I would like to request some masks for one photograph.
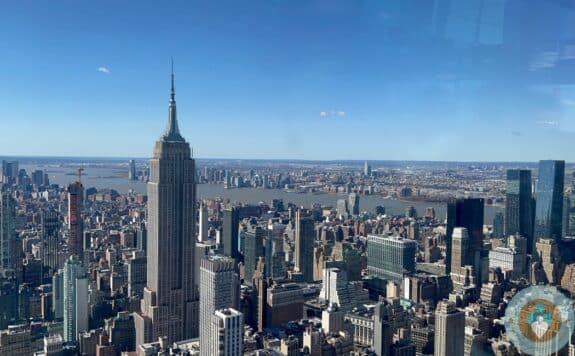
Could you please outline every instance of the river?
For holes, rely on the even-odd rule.
[[[255,204],[262,202],[271,203],[272,199],[283,199],[285,204],[291,202],[299,206],[311,207],[314,203],[335,207],[338,199],[347,198],[341,194],[321,194],[288,192],[275,189],[258,189],[254,188],[224,189],[222,184],[199,184],[197,190],[199,198],[213,198],[220,197],[231,201]],[[109,188],[114,189],[121,193],[127,193],[130,189],[137,193],[146,193],[146,183],[139,181],[128,181],[127,176],[127,167],[86,167],[83,173],[82,180],[85,187],[95,187],[99,189]],[[387,213],[394,215],[403,214],[408,206],[413,205],[420,214],[424,214],[426,207],[434,207],[437,217],[444,218],[446,213],[446,204],[433,202],[409,202],[392,199],[385,199],[379,196],[360,196],[360,211],[374,212],[376,206],[381,205],[385,206]],[[75,180],[75,169],[71,167],[28,165],[20,165],[30,174],[33,169],[44,169],[48,174],[51,182],[64,186]],[[502,211],[503,207],[485,206],[485,223],[490,225],[496,212]]]

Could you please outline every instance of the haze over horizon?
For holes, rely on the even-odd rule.
[[[574,9],[558,1],[540,0],[514,7],[511,2],[493,1],[480,10],[476,1],[450,3],[446,8],[425,6],[417,1],[371,3],[317,0],[300,2],[258,1],[242,4],[231,1],[197,2],[173,1],[158,8],[154,2],[131,4],[107,1],[91,4],[68,1],[32,6],[25,2],[4,4],[0,20],[0,67],[0,118],[2,132],[8,132],[0,142],[2,155],[97,156],[150,157],[153,144],[166,126],[169,88],[170,56],[175,58],[176,92],[181,133],[193,146],[196,157],[223,157],[239,159],[486,161],[536,161],[547,158],[575,161],[572,143],[575,139],[575,97],[574,74],[575,44]]]

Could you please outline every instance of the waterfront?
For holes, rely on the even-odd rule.
[[[338,199],[347,198],[344,194],[333,194],[293,193],[275,189],[258,189],[254,188],[226,189],[220,184],[198,184],[198,198],[214,198],[219,197],[235,202],[255,204],[262,202],[270,203],[272,199],[282,199],[286,204],[291,202],[299,206],[311,207],[315,202],[322,205],[335,207]],[[127,165],[97,167],[85,165],[82,180],[86,188],[93,187],[100,189],[110,188],[122,193],[126,193],[131,190],[137,193],[146,194],[146,183],[139,181],[128,181],[127,176]],[[374,212],[377,205],[384,205],[388,214],[396,215],[403,214],[408,206],[414,206],[419,214],[424,214],[426,207],[434,207],[437,217],[444,218],[446,213],[446,203],[416,201],[410,202],[391,199],[385,199],[379,196],[360,196],[360,211]],[[75,173],[77,168],[72,166],[63,167],[48,165],[44,166],[38,165],[21,165],[30,174],[33,169],[43,169],[49,174],[50,182],[65,186],[76,179]],[[485,206],[485,223],[490,225],[496,212],[503,211],[503,207],[493,206]]]

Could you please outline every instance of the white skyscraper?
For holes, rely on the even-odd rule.
[[[211,319],[209,332],[208,351],[204,354],[209,355],[234,356],[243,355],[243,343],[244,317],[242,313],[230,308],[214,311]]]
[[[233,258],[221,255],[210,255],[201,260],[200,289],[200,352],[205,355],[212,354],[207,350],[210,350],[209,340],[211,320],[216,310],[228,308],[236,308],[239,295],[239,278],[235,271],[235,262]]]

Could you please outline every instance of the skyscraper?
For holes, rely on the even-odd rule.
[[[350,193],[348,197],[348,205],[350,213],[355,216],[359,215],[360,213],[359,203],[360,199],[359,195],[356,193]]]
[[[80,332],[85,331],[89,329],[88,320],[88,283],[83,266],[78,257],[73,255],[65,263],[63,271],[63,296],[64,340],[68,342],[75,342]]]
[[[417,241],[397,237],[393,237],[373,235],[368,235],[367,240],[367,270],[370,275],[386,279],[401,281],[405,275],[415,272],[415,255],[417,251]]]
[[[202,204],[200,207],[199,214],[199,224],[198,237],[198,241],[203,242],[207,240],[208,238],[208,211],[206,207]]]
[[[59,252],[59,232],[60,228],[59,213],[54,210],[43,210],[41,214],[42,237],[41,254],[42,263],[44,271],[44,277],[49,276],[53,273],[60,267],[58,262],[59,260],[58,256]]]
[[[468,230],[463,227],[457,227],[453,229],[452,238],[452,248],[451,269],[452,273],[457,273],[458,269],[465,266],[469,265],[473,265],[473,256],[470,255]]]
[[[572,177],[571,186],[571,190],[570,203],[568,213],[569,227],[567,233],[568,236],[575,236],[575,172],[573,172]]]
[[[254,275],[259,257],[264,256],[264,250],[263,245],[264,237],[268,232],[258,225],[254,227],[251,227],[244,233],[245,237],[244,269],[244,281],[248,284],[252,285],[252,279]],[[271,260],[271,254],[268,258]]]
[[[133,159],[129,161],[129,180],[136,180],[138,179],[136,171],[135,159],[134,161]]]
[[[296,210],[295,225],[295,241],[294,264],[294,271],[302,273],[304,281],[309,282],[313,282],[313,254],[315,235],[315,228],[313,219],[310,216],[304,217],[301,209]]]
[[[465,199],[457,199],[448,203],[447,210],[446,252],[446,263],[447,273],[450,273],[452,250],[452,235],[455,227],[464,227],[467,229],[470,241],[469,244],[470,256],[473,256],[474,266],[479,265],[479,253],[483,244],[484,199],[480,198],[467,198]],[[479,269],[476,270],[479,274]]]
[[[9,271],[9,273],[14,273],[18,266],[19,249],[18,242],[18,238],[16,232],[16,201],[9,191],[2,191],[2,187],[0,184],[0,276]]]
[[[244,318],[242,313],[232,308],[227,308],[215,311],[210,322],[209,329],[209,350],[204,354],[211,355],[239,356],[243,355]]]
[[[506,201],[505,216],[505,232],[506,236],[518,234],[525,237],[527,241],[527,252],[531,253],[534,245],[533,238],[533,203],[531,175],[531,170],[524,170],[515,169],[507,171]]]
[[[165,336],[171,342],[191,338],[198,335],[198,292],[194,277],[195,231],[195,202],[196,198],[195,163],[191,155],[190,146],[180,134],[177,121],[174,82],[174,76],[172,71],[171,80],[171,92],[169,104],[169,117],[166,131],[157,141],[154,148],[153,157],[150,161],[150,180],[148,184],[147,283],[141,303],[141,312],[135,315],[137,345],[157,340],[159,336]]]
[[[536,192],[535,223],[534,228],[534,236],[535,240],[544,239],[553,239],[558,243],[562,236],[563,204],[563,198],[565,165],[564,161],[543,160],[539,162],[539,168]]]
[[[235,272],[235,262],[230,256],[216,255],[211,255],[201,260],[200,291],[201,294],[200,299],[200,353],[208,356],[210,348],[210,325],[215,312],[220,309],[229,308],[236,308],[239,295],[239,280],[238,276]]]
[[[497,212],[494,217],[493,219],[492,232],[492,237],[495,238],[502,239],[504,236],[504,216],[503,212]]]
[[[393,327],[392,312],[389,304],[381,300],[375,305],[374,316],[374,334],[373,339],[375,356],[385,356],[390,354],[390,350],[393,340],[393,335],[394,331]]]
[[[457,311],[453,302],[442,301],[438,303],[435,314],[435,342],[434,355],[438,356],[451,355],[463,355],[464,349],[464,340],[465,312]]]
[[[223,210],[222,235],[224,248],[223,249],[225,255],[234,258],[237,263],[241,257],[238,249],[238,243],[239,215],[239,209],[236,207],[231,207]]]
[[[83,195],[84,191],[82,183],[78,181],[68,186],[68,222],[69,234],[68,239],[69,255],[75,255],[83,259],[83,220],[82,222]]]

